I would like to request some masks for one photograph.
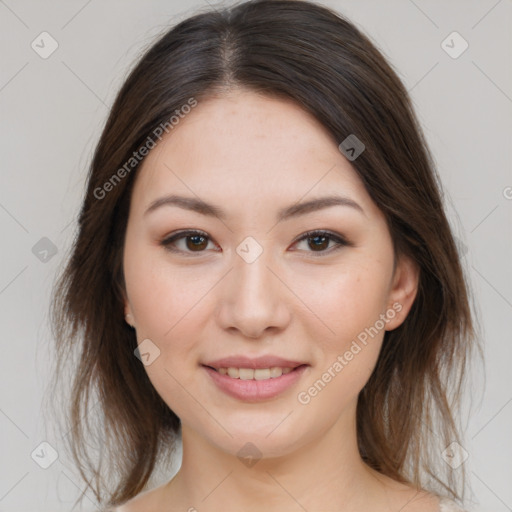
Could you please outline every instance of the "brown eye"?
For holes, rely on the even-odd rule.
[[[330,238],[326,236],[322,236],[318,235],[319,236],[312,237],[308,237],[308,242],[312,242],[307,244],[311,247],[314,251],[320,250],[321,251],[327,248],[329,245]]]
[[[210,239],[206,233],[198,231],[182,231],[171,236],[162,241],[161,244],[167,251],[186,254],[206,252]],[[345,246],[352,246],[353,244],[340,235],[325,231],[312,231],[306,233],[294,243],[307,242],[307,247],[306,252],[314,253],[318,253],[319,256],[330,253]],[[185,242],[180,248],[178,244],[184,240]]]
[[[165,249],[171,252],[191,253],[192,252],[200,253],[205,251],[210,241],[206,233],[195,231],[185,231],[172,235],[161,242],[161,245],[165,247]],[[185,242],[184,247],[177,247],[178,243],[184,240]]]
[[[345,246],[353,246],[353,244],[340,235],[325,231],[312,231],[304,234],[296,243],[305,241],[309,250],[306,249],[306,252],[320,253],[319,256],[333,252]],[[329,247],[330,242],[333,242],[333,246]]]
[[[186,241],[187,241],[186,244],[187,248],[193,251],[200,251],[206,247],[207,246],[206,237],[205,237],[201,235],[190,235],[185,237]]]

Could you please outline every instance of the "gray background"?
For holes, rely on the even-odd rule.
[[[39,444],[47,440],[59,453],[62,440],[45,426],[43,401],[50,365],[48,318],[49,291],[56,271],[61,266],[68,251],[90,159],[113,98],[139,51],[169,26],[208,5],[203,1],[166,0],[136,1],[106,0],[28,1],[0,0],[0,68],[1,150],[0,222],[2,243],[0,270],[0,309],[2,332],[0,407],[0,511],[68,511],[82,489],[69,460],[62,455],[45,470],[30,457],[35,450],[43,460],[50,452]],[[332,1],[323,3],[339,10],[366,32],[395,67],[410,92],[438,166],[445,187],[448,212],[459,240],[480,313],[486,360],[486,380],[477,366],[471,376],[471,399],[467,398],[466,463],[472,489],[470,510],[503,512],[512,509],[512,401],[511,370],[512,246],[511,241],[512,211],[511,132],[512,118],[512,4],[511,0],[451,1],[416,0],[372,1]],[[40,52],[50,49],[50,40],[38,36],[45,30],[58,42],[58,49],[45,60],[30,46],[34,40]],[[470,46],[455,59],[445,51],[457,52],[463,48],[461,39],[446,37],[456,30]],[[42,250],[51,246],[44,236],[56,247],[56,255]],[[93,511],[92,501],[84,500]]]

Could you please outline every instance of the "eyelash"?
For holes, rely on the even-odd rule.
[[[336,245],[326,250],[318,251],[306,251],[312,253],[316,257],[329,254],[346,246],[353,246],[353,244],[340,235],[334,233],[329,231],[321,230],[313,230],[303,234],[299,239],[295,240],[294,244],[310,238],[321,237],[327,237],[332,241],[334,241]],[[185,251],[171,247],[175,242],[190,236],[200,236],[209,240],[211,239],[205,232],[197,230],[187,230],[176,233],[169,237],[161,241],[161,245],[168,251],[175,253],[181,253],[190,256],[194,256],[194,251]],[[198,251],[195,253],[199,254],[206,251]]]

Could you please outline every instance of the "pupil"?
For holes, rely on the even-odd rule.
[[[317,241],[320,239],[323,241],[319,243],[321,244],[314,243],[313,248],[319,249],[325,248],[325,241],[329,238],[325,236],[314,236],[316,237],[311,237],[310,240],[313,240]]]
[[[187,247],[190,249],[194,250],[200,248],[198,249],[204,248],[200,246],[202,245],[197,245],[196,243],[197,241],[202,239],[204,244],[205,237],[201,235],[192,235],[187,237],[187,240],[194,240],[191,245],[187,243]],[[201,244],[201,242],[198,243]]]

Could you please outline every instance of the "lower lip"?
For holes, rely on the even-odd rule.
[[[273,398],[277,396],[294,385],[300,378],[306,369],[308,365],[301,365],[289,373],[281,375],[280,377],[261,380],[244,380],[237,378],[232,378],[227,375],[223,375],[209,367],[203,366],[214,382],[220,390],[233,397],[242,400],[255,402]]]

